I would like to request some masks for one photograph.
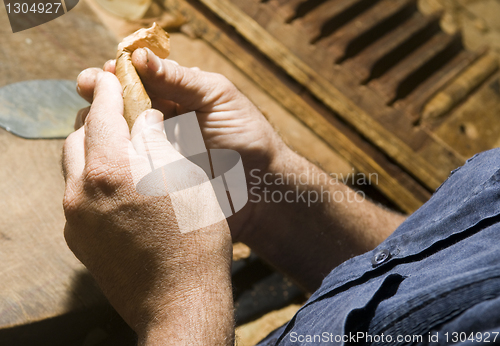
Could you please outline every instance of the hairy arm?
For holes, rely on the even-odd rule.
[[[278,269],[291,277],[304,288],[312,292],[318,288],[322,280],[335,266],[352,257],[373,249],[387,237],[404,221],[405,217],[374,204],[314,165],[282,144],[272,162],[263,174],[258,174],[258,170],[251,172],[249,181],[250,203],[255,203],[253,214],[239,235],[239,240],[247,244],[257,253]]]
[[[244,241],[257,253],[308,290],[313,291],[334,267],[349,258],[374,248],[393,231],[405,218],[364,200],[360,201],[348,187],[321,178],[327,175],[318,168],[286,147],[259,110],[226,79],[222,76],[180,66],[170,61],[160,59],[150,52],[140,49],[132,55],[132,60],[156,108],[168,118],[195,110],[207,148],[237,150],[242,157],[250,190],[250,202],[238,213],[216,226],[216,232],[208,230],[183,235],[171,231],[170,222],[172,215],[168,200],[142,200],[131,192],[134,186],[123,172],[114,168],[124,166],[118,154],[130,141],[128,128],[120,113],[124,106],[111,98],[111,74],[96,84],[99,69],[86,70],[79,78],[79,93],[93,104],[88,117],[81,113],[76,123],[84,126],[68,139],[65,152],[67,179],[65,205],[67,220],[66,238],[70,247],[95,276],[111,302],[124,318],[139,334],[142,345],[173,344],[220,345],[231,344],[233,339],[233,320],[230,278],[230,226],[232,241]],[[275,180],[280,176],[307,176],[305,183],[290,181],[278,184]],[[110,72],[115,72],[112,61],[104,68]],[[273,192],[275,197],[282,195],[282,202],[272,202]],[[315,194],[323,197],[323,201],[311,201]],[[99,135],[115,136],[99,142]],[[91,223],[83,223],[85,219],[96,220]],[[122,243],[117,235],[124,234]],[[113,185],[117,178],[119,188]]]

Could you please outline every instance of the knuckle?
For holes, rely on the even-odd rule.
[[[164,68],[160,72],[153,75],[153,81],[156,82],[161,83],[167,80],[169,84],[177,85],[181,85],[183,81],[184,77],[183,68],[175,65],[171,63],[163,63]]]
[[[227,90],[231,90],[236,89],[236,88],[232,82],[225,76],[221,74],[215,73],[214,76],[217,83],[221,88]]]
[[[171,81],[172,79],[174,85],[179,86],[183,86],[188,84],[189,80],[186,79],[186,75],[184,72],[185,67],[175,66],[170,70],[172,70]]]
[[[228,78],[223,75],[216,73],[211,73],[210,76],[207,76],[209,80],[211,85],[216,87],[212,90],[216,91],[213,93],[215,104],[227,102],[231,100],[238,99],[241,95],[237,88]]]
[[[84,171],[84,180],[86,187],[89,187],[95,190],[100,190],[108,194],[113,192],[117,190],[122,184],[122,180],[117,168],[110,166],[110,165],[101,163],[99,160],[95,160],[95,161],[88,164],[87,165]]]
[[[72,219],[79,214],[80,209],[81,205],[78,200],[75,194],[71,191],[66,191],[64,195],[63,202],[63,209],[67,220],[71,220]]]
[[[69,148],[76,142],[78,135],[76,132],[72,132],[66,139],[64,142],[63,147],[63,153],[67,153]]]
[[[67,180],[68,176],[68,164],[69,166],[71,147],[72,147],[76,145],[77,139],[78,134],[76,132],[72,132],[63,143],[62,154],[61,162],[62,172],[65,180]]]

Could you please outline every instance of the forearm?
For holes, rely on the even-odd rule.
[[[386,210],[371,203],[345,185],[333,179],[317,167],[287,148],[283,148],[275,161],[271,165],[266,175],[261,175],[261,180],[249,178],[250,203],[255,202],[254,213],[255,217],[241,235],[241,240],[251,247],[254,251],[280,270],[289,275],[305,288],[312,291],[318,288],[323,278],[337,265],[354,256],[371,250],[391,234],[405,218],[400,215]]]
[[[157,312],[153,322],[148,324],[143,330],[138,331],[139,339],[139,346],[188,345],[217,346],[234,345],[234,328],[233,303],[230,270],[230,257],[226,260],[215,258],[202,262],[190,272],[185,284],[180,284],[170,296],[153,298],[155,305],[166,301],[165,305]]]
[[[215,286],[208,292],[200,292],[194,291],[191,298],[182,302],[183,306],[179,306],[172,308],[164,313],[170,315],[165,322],[147,331],[140,337],[138,346],[152,346],[175,345],[230,346],[234,345],[234,329],[233,310],[231,290],[222,293],[220,286]]]

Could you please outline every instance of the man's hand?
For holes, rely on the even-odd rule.
[[[191,111],[196,111],[206,146],[210,149],[230,149],[239,151],[246,171],[250,197],[246,207],[228,219],[234,241],[242,241],[248,245],[259,255],[290,276],[307,290],[313,291],[319,286],[323,278],[337,265],[349,258],[372,249],[394,231],[405,218],[377,206],[364,199],[353,200],[354,191],[333,179],[319,168],[293,152],[285,145],[258,109],[225,78],[220,75],[182,67],[172,61],[159,59],[146,49],[140,49],[133,52],[133,62],[153,102],[153,107],[162,111],[167,118]],[[88,69],[81,74],[78,81],[80,95],[92,102],[98,69]],[[105,64],[104,70],[114,73],[114,61]],[[81,113],[77,125],[85,118],[85,113]]]
[[[241,155],[248,181],[252,170],[262,175],[266,173],[273,160],[284,151],[289,151],[280,138],[258,109],[225,77],[219,74],[204,72],[196,68],[188,68],[180,66],[175,62],[165,59],[160,59],[147,49],[139,49],[134,52],[132,60],[153,102],[153,107],[163,112],[167,118],[192,111],[196,112],[204,140],[208,149],[229,149],[237,151]],[[238,241],[245,225],[250,228],[251,220],[259,218],[254,212],[254,204],[248,203],[246,207],[228,220],[234,240]],[[87,69],[78,78],[78,88],[80,95],[92,103],[95,79],[99,69]],[[105,65],[104,70],[115,73],[114,61],[110,61]],[[85,112],[77,121],[77,126],[81,125]]]
[[[122,89],[116,77],[112,73],[101,72],[95,75],[95,88],[93,102],[83,127],[68,137],[64,147],[63,162],[66,184],[64,207],[67,221],[65,229],[66,241],[77,257],[86,265],[112,304],[125,320],[138,334],[142,345],[232,345],[233,334],[232,298],[230,281],[231,239],[226,220],[190,233],[180,233],[170,196],[160,197],[148,197],[137,193],[132,174],[135,165],[141,165],[145,157],[132,143],[128,127],[122,115],[123,111]],[[162,131],[153,127],[147,140],[150,153],[159,150],[167,163],[183,158],[170,144]],[[152,110],[141,114],[132,132],[140,132],[150,125],[163,122],[163,116],[159,111]],[[203,170],[193,164],[186,164],[181,175],[187,179],[206,180]],[[193,209],[193,201],[184,201],[193,219],[203,218],[208,209],[216,210],[217,204]],[[213,190],[205,189],[198,198],[204,201],[214,201]]]

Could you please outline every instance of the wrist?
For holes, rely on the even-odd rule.
[[[153,299],[157,306],[148,319],[149,322],[136,329],[139,340],[139,345],[150,346],[173,344],[171,345],[226,345],[225,340],[232,340],[234,331],[233,302],[229,260],[225,263],[215,263],[211,266],[201,266],[189,273],[189,278],[173,286],[170,293],[166,291],[160,299]]]
[[[234,323],[232,290],[230,281],[223,280],[223,282],[212,282],[196,289],[189,289],[189,296],[185,296],[174,303],[166,305],[163,309],[163,318],[156,320],[137,332],[140,346],[186,345],[219,346],[232,345],[234,338]],[[199,281],[206,281],[201,277]]]
[[[215,325],[221,326],[222,321],[232,327],[233,315],[233,308],[231,278],[232,243],[227,225],[225,221],[200,231],[184,234],[182,242],[188,245],[189,251],[184,248],[176,251],[177,255],[171,258],[164,264],[159,264],[157,271],[161,272],[153,277],[159,278],[148,287],[143,297],[139,299],[142,303],[134,309],[126,309],[132,313],[131,325],[137,333],[141,341],[140,345],[159,345],[166,345],[165,340],[176,340],[172,344],[194,344],[205,345],[197,341],[202,330],[209,333],[213,326],[207,325],[207,321],[216,321]]]
[[[192,290],[190,298],[178,302],[173,306],[169,306],[165,312],[166,317],[161,323],[157,323],[152,324],[138,332],[138,346],[184,345],[217,346],[233,345],[234,335],[234,322],[232,297],[230,284],[223,283],[216,284],[214,283],[211,290]]]
[[[240,242],[247,243],[248,239],[253,237],[255,229],[259,228],[261,224],[261,220],[267,219],[267,215],[273,212],[273,208],[270,208],[270,204],[266,202],[266,195],[269,191],[274,189],[273,183],[277,174],[284,174],[289,167],[294,167],[296,160],[301,158],[294,152],[276,135],[277,139],[269,152],[269,158],[266,165],[260,168],[255,167],[247,171],[248,201],[246,206],[239,213],[228,220],[231,226],[233,238],[233,242]]]

